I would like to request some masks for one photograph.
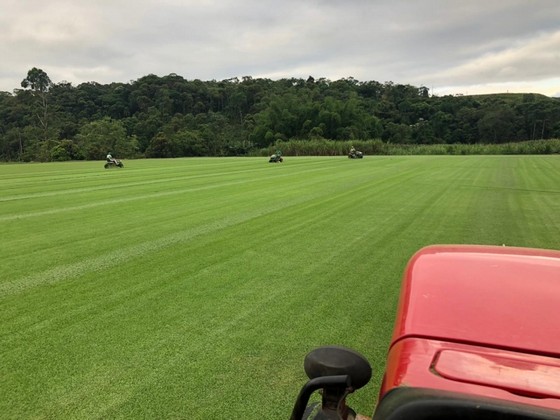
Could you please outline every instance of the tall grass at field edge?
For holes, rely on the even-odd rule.
[[[560,139],[535,140],[522,142],[515,142],[496,144],[432,144],[426,145],[385,143],[379,139],[338,141],[321,139],[314,140],[299,140],[281,141],[272,146],[260,150],[258,155],[265,156],[270,155],[279,150],[285,155],[292,156],[338,156],[347,154],[352,146],[368,155],[547,155],[560,153]]]

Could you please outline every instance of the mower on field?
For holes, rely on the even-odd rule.
[[[363,157],[363,153],[360,151],[355,150],[351,150],[348,155],[348,158],[353,159],[362,159]]]
[[[283,158],[280,154],[274,153],[276,154],[272,154],[269,159],[269,163],[281,163],[283,162]]]
[[[116,167],[119,168],[123,168],[124,166],[124,165],[121,160],[113,159],[109,160],[109,158],[104,165],[104,168],[107,169]]]
[[[441,420],[445,419],[520,420],[545,420],[560,419],[560,319],[557,314],[560,303],[560,251],[496,246],[435,245],[421,249],[410,260],[404,273],[399,303],[379,394],[372,420]],[[313,350],[305,358],[304,365],[309,381],[303,387],[293,408],[291,419],[371,419],[356,413],[346,405],[346,396],[367,384],[371,376],[371,367],[364,356],[345,347],[327,346]],[[310,394],[321,389],[322,402],[308,405]]]

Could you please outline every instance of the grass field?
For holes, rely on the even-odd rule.
[[[375,371],[371,383],[350,398],[350,406],[371,415],[384,364],[402,273],[409,257],[422,246],[437,243],[476,243],[560,249],[560,156],[368,157],[360,161],[341,158],[287,158],[283,164],[268,164],[265,158],[215,158],[127,161],[124,169],[103,170],[103,162],[83,162],[0,165],[0,418],[188,418],[287,419],[304,379],[303,357],[319,345],[337,344],[355,348],[370,360]]]

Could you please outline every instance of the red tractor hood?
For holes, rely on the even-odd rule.
[[[560,357],[560,252],[540,249],[488,246],[437,245],[424,248],[416,253],[409,263],[404,276],[392,345],[405,338],[420,338],[473,345],[555,357]]]

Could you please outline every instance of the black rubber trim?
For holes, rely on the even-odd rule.
[[[456,393],[418,388],[403,388],[392,389],[378,405],[373,416],[373,420],[445,420],[450,419],[463,420],[560,420],[560,411],[551,410],[538,407],[482,397],[468,397]]]

